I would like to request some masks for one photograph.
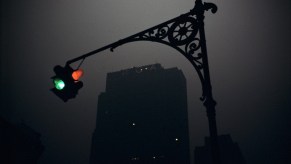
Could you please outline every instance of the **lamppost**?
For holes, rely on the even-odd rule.
[[[215,109],[216,103],[213,97],[209,69],[204,27],[204,13],[210,9],[214,14],[217,10],[216,4],[203,2],[200,0],[196,0],[194,8],[187,13],[172,19],[148,29],[115,42],[68,61],[64,70],[72,70],[70,64],[81,60],[79,67],[86,58],[108,49],[112,51],[117,47],[130,42],[141,41],[149,41],[161,43],[169,46],[180,52],[192,64],[198,75],[202,85],[202,96],[200,99],[206,108],[209,125],[210,138],[211,144],[211,151],[213,164],[221,164],[219,153],[218,140],[216,122],[216,116]],[[62,98],[65,98],[66,102],[69,98],[74,98],[77,93],[77,91],[81,87],[72,87],[78,89],[73,92],[74,96],[70,91],[70,96],[68,97],[61,91],[53,90],[55,94]],[[63,71],[67,73],[71,71]],[[71,82],[71,84],[75,84],[75,82]],[[60,80],[58,76],[58,80]]]

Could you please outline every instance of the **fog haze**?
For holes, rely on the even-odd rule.
[[[123,45],[112,52],[108,50],[86,59],[83,64],[84,75],[82,79],[84,86],[79,92],[77,98],[65,103],[48,90],[54,86],[50,78],[54,75],[53,68],[56,64],[64,66],[66,61],[166,21],[189,11],[193,8],[194,4],[192,0],[183,1],[165,0],[131,0],[69,1],[63,0],[41,1],[31,0],[21,1],[11,0],[7,1],[3,0],[1,4],[1,107],[0,116],[11,122],[16,123],[23,121],[42,135],[41,139],[46,151],[41,155],[40,164],[63,163],[89,163],[89,156],[92,134],[95,127],[98,95],[105,90],[106,73],[138,66],[160,63],[166,68],[177,67],[183,71],[187,80],[191,151],[194,151],[194,147],[203,145],[203,138],[208,135],[208,124],[205,109],[199,98],[202,94],[201,85],[196,72],[188,61],[174,49],[160,44],[149,42],[136,42]],[[291,51],[291,2],[287,0],[276,1],[266,0],[245,1],[241,0],[212,0],[218,7],[218,11],[215,15],[208,11],[205,16],[205,27],[210,69],[214,98],[217,102],[217,122],[219,134],[231,134],[233,140],[238,143],[248,164],[263,163],[276,163],[285,159],[290,159],[291,136],[290,132],[291,122],[291,76],[290,69],[291,61],[290,57]]]

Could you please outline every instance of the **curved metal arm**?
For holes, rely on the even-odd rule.
[[[202,59],[203,53],[197,51],[201,48],[201,44],[203,44],[197,34],[200,33],[200,25],[203,20],[199,20],[200,16],[198,15],[203,15],[205,10],[212,8],[214,12],[218,9],[214,4],[210,3],[202,3],[201,0],[197,0],[193,9],[189,12],[160,24],[153,27],[110,44],[70,60],[65,64],[69,65],[80,60],[83,60],[88,57],[96,54],[102,51],[109,49],[112,51],[116,48],[126,43],[138,41],[147,41],[158,42],[169,46],[177,50],[191,62],[197,72],[202,84],[204,84],[204,79],[203,75],[202,70],[204,66]]]
[[[201,36],[202,32],[204,37],[204,26],[203,22],[205,9],[206,10],[212,9],[212,12],[216,12],[217,8],[215,4],[209,3],[205,3],[203,4],[201,0],[197,0],[193,9],[189,12],[143,31],[125,38],[118,41],[95,50],[73,59],[69,60],[66,64],[69,65],[77,61],[82,60],[88,57],[96,54],[102,51],[109,49],[112,51],[119,46],[130,42],[141,41],[148,41],[161,43],[169,46],[175,49],[181,53],[193,66],[197,72],[202,85],[203,91],[203,95],[200,100],[205,100],[206,83],[205,82],[205,74],[204,69],[208,69],[208,63],[206,64],[203,58],[207,57],[207,52],[203,50],[206,45],[205,39]]]

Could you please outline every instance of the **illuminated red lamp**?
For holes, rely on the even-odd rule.
[[[83,70],[81,69],[77,69],[79,70],[75,70],[72,74],[72,78],[76,81],[78,81],[83,75]]]

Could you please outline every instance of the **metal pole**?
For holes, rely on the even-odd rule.
[[[202,10],[198,10],[201,12],[197,14],[197,15],[201,44],[202,62],[204,67],[203,68],[204,80],[203,89],[205,98],[204,102],[204,106],[206,107],[207,116],[208,118],[210,137],[210,147],[212,158],[212,163],[215,164],[221,164],[218,141],[218,136],[216,122],[216,114],[215,107],[216,103],[214,99],[213,99],[211,83],[210,77],[208,60],[206,43],[204,25],[204,9]],[[202,7],[203,5],[201,0],[197,0],[196,3],[197,6],[201,6]]]

